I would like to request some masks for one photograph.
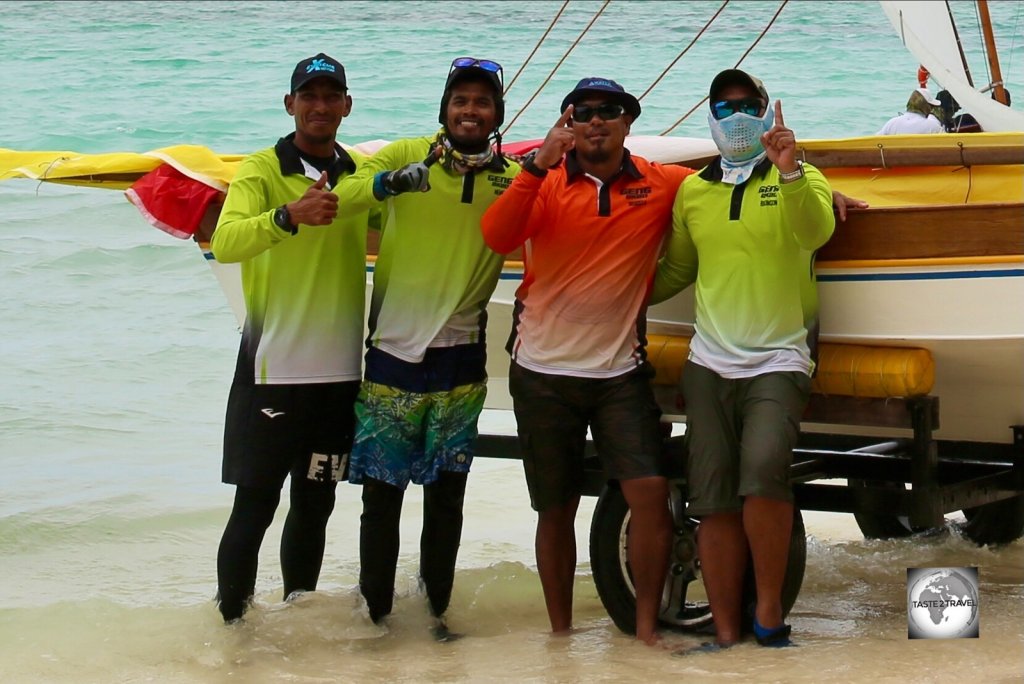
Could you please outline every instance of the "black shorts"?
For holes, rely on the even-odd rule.
[[[255,487],[281,487],[287,475],[327,483],[333,485],[346,478],[354,431],[354,404],[360,385],[358,381],[331,383],[276,385],[257,385],[236,381],[231,386],[226,413],[222,482],[230,484]]]
[[[659,421],[661,413],[649,384],[654,372],[646,365],[626,374],[611,378],[586,378],[539,373],[525,369],[513,362],[510,369],[509,386],[513,399],[527,483],[533,508],[538,511],[564,504],[582,493],[584,449],[589,426],[606,477],[611,480],[626,480],[661,475],[659,467],[662,439]]]

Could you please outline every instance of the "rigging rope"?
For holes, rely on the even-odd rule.
[[[544,33],[536,44],[531,52],[511,80],[505,87],[503,95],[506,95],[532,59],[537,51],[548,35],[568,5],[571,0],[565,0],[562,6],[553,19]]]
[[[638,100],[642,101],[654,88],[663,78],[696,42],[710,26],[721,13],[729,3],[730,0],[725,0],[717,11],[692,40],[676,57],[639,97]]]
[[[968,84],[973,88],[974,85],[968,62],[964,50],[963,43],[960,37],[949,0],[946,0],[946,6],[950,24],[957,46],[960,57]]]
[[[501,133],[503,138],[519,117],[530,105],[548,83],[557,71],[604,11],[612,0],[606,0],[604,2],[587,25],[538,88],[517,113]]]
[[[757,38],[738,60],[733,68],[738,68],[745,59],[757,45],[772,26],[789,0],[783,0],[776,12]],[[677,127],[710,98],[705,95],[697,104],[668,128],[660,133],[661,136],[666,135]]]
[[[1021,14],[1021,9],[1022,5],[1018,2],[1017,9],[1017,13],[1015,19],[1013,31],[1011,33],[1011,43],[1008,62],[1006,67],[1007,73],[1013,73],[1012,66],[1016,42],[1018,35],[1017,29]]]
[[[983,62],[985,67],[986,79],[988,86],[983,88],[981,92],[987,92],[993,88],[993,79],[992,75],[987,57],[987,49],[982,27],[981,14],[978,4],[974,3],[978,34],[979,36],[979,42],[986,57]]]

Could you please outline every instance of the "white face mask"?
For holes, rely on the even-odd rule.
[[[740,184],[749,178],[754,168],[766,155],[760,137],[774,125],[774,109],[769,105],[762,116],[758,117],[742,113],[735,113],[722,120],[715,119],[711,113],[707,114],[712,137],[722,156],[723,181],[732,184]]]
[[[764,150],[760,137],[774,125],[774,109],[768,105],[763,116],[757,117],[742,113],[735,113],[722,120],[715,119],[710,112],[708,118],[712,137],[724,159],[737,163],[741,163],[760,155]]]

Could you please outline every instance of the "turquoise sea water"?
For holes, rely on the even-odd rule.
[[[212,603],[215,547],[230,507],[231,489],[218,482],[223,409],[238,342],[236,323],[197,249],[151,228],[119,192],[10,181],[0,184],[0,359],[0,681],[347,681],[351,679],[571,681],[756,678],[772,681],[1000,680],[1024,673],[1021,651],[1024,545],[981,551],[950,535],[909,542],[863,542],[847,516],[811,516],[808,575],[793,617],[804,644],[800,656],[741,650],[729,660],[691,664],[636,648],[612,627],[596,598],[585,557],[590,501],[580,511],[577,622],[583,630],[567,640],[550,642],[533,559],[531,514],[518,463],[477,462],[471,483],[452,621],[473,636],[442,651],[423,637],[424,609],[415,589],[418,492],[411,490],[406,508],[396,623],[387,635],[368,624],[356,601],[358,490],[343,485],[331,527],[321,592],[296,605],[280,605],[275,525],[264,546],[255,615],[245,630],[224,630]],[[220,152],[244,153],[269,145],[292,128],[281,102],[294,63],[321,50],[345,62],[355,106],[340,135],[348,143],[433,132],[443,80],[451,58],[467,54],[499,60],[509,82],[559,10],[562,2],[5,2],[0,9],[0,147],[24,150],[145,151],[179,143],[201,144]],[[870,134],[900,110],[916,83],[917,64],[874,2],[791,2],[743,64],[784,101],[787,123],[803,138]],[[582,75],[609,75],[639,95],[720,7],[719,2],[611,2],[506,137],[511,140],[541,137],[554,120],[561,97]],[[714,72],[733,65],[778,10],[776,2],[731,2],[701,40],[645,99],[634,134],[660,134],[702,97]],[[982,640],[910,648],[905,636],[903,592],[906,566],[980,565],[983,584]],[[531,97],[604,3],[574,0],[507,96],[509,121]],[[992,2],[1007,87],[1024,103],[1024,8],[1020,2]],[[953,2],[969,58],[981,55],[971,3]],[[707,137],[701,111],[676,128],[673,135]],[[510,431],[508,417],[487,416],[485,430]]]

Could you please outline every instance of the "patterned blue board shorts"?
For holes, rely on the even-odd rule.
[[[436,481],[441,471],[468,472],[472,463],[474,441],[478,434],[478,419],[483,407],[487,389],[486,381],[458,386],[450,390],[424,393],[411,392],[364,380],[355,406],[356,422],[356,435],[350,464],[349,481],[358,485],[366,479],[375,479],[405,489],[410,481],[422,485]]]

